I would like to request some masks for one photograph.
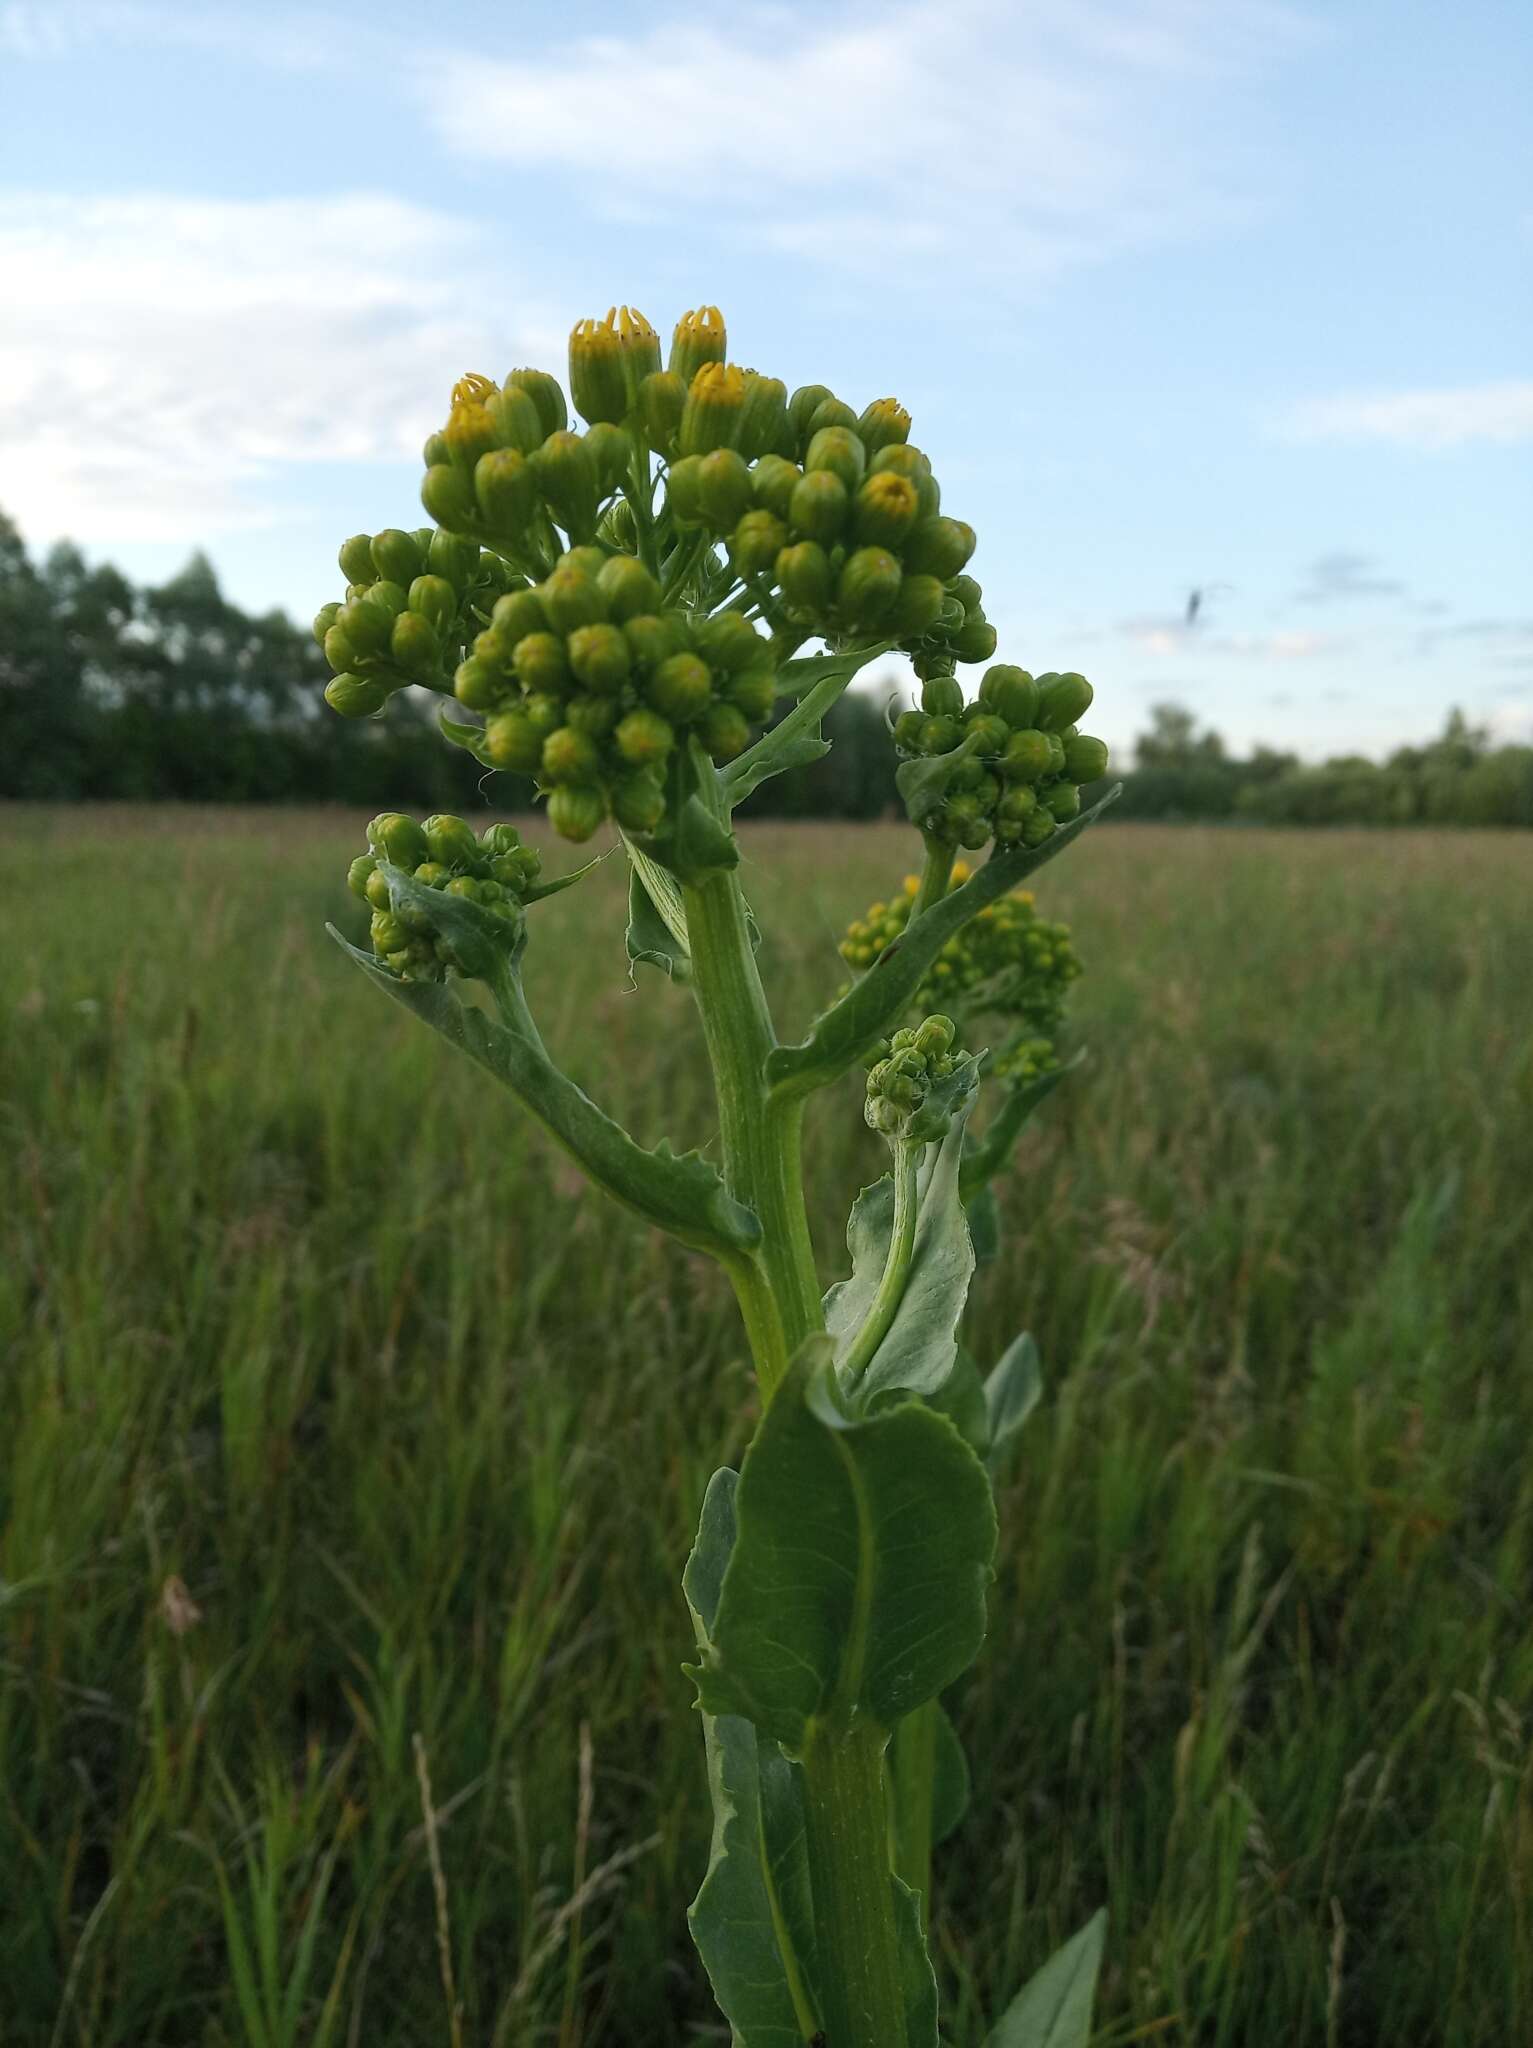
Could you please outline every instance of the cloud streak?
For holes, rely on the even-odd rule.
[[[1286,438],[1302,441],[1380,443],[1435,453],[1474,444],[1509,445],[1533,439],[1533,380],[1512,380],[1465,386],[1390,393],[1354,393],[1305,401],[1293,409],[1280,429]]]

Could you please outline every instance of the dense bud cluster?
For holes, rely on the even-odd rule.
[[[415,683],[446,693],[466,645],[478,629],[478,618],[515,579],[504,563],[475,545],[431,527],[410,532],[397,529],[349,538],[339,549],[339,564],[347,580],[346,599],[325,605],[315,617],[313,630],[335,675],[324,691],[328,704],[345,717],[375,716],[393,693]]]
[[[920,783],[916,822],[928,833],[951,844],[979,849],[993,838],[998,845],[1041,846],[1060,825],[1080,815],[1079,786],[1105,774],[1109,755],[1105,743],[1079,732],[1077,722],[1093,701],[1092,685],[1077,673],[1047,673],[1037,677],[1009,664],[988,668],[976,699],[966,703],[956,677],[936,674],[923,684],[920,706],[903,712],[893,726],[897,747],[907,759],[940,762],[943,770]]]
[[[778,687],[769,644],[737,610],[702,619],[664,605],[658,582],[636,557],[591,547],[566,552],[545,581],[500,596],[453,682],[459,703],[486,716],[480,754],[493,767],[531,774],[548,794],[550,822],[567,839],[585,841],[610,813],[626,831],[652,832],[666,813],[665,768],[674,748],[694,731],[714,761],[723,762],[740,753],[773,710]]]
[[[869,1127],[891,1138],[907,1134],[928,1098],[934,1084],[951,1076],[960,1062],[953,1049],[957,1034],[955,1025],[947,1016],[931,1015],[917,1027],[900,1029],[876,1048],[867,1078],[864,1114]],[[924,1131],[921,1135],[930,1137],[941,1133]]]
[[[523,896],[540,873],[541,857],[510,824],[493,824],[477,836],[461,817],[443,813],[418,822],[402,813],[385,813],[374,819],[366,830],[371,851],[352,861],[348,874],[348,887],[372,909],[370,933],[375,957],[407,981],[442,981],[448,969],[472,971],[426,911],[410,904],[395,908],[380,861],[404,872],[425,887],[477,904],[512,927],[522,916]]]
[[[919,1010],[940,1003],[967,1024],[982,1017],[1003,1020],[1007,1037],[990,1061],[990,1071],[1005,1078],[1028,1079],[1057,1065],[1056,1045],[1069,988],[1081,971],[1068,926],[1039,918],[1031,891],[1017,890],[984,908],[946,944],[912,1000]],[[876,903],[849,927],[840,947],[843,959],[864,972],[906,930],[919,891],[918,877],[906,876],[902,892],[886,903]],[[956,865],[950,887],[956,888],[969,878],[966,866]]]

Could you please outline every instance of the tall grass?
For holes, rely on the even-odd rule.
[[[0,2042],[109,2048],[540,2042],[580,2048],[725,2040],[684,1932],[708,1837],[698,1731],[678,1668],[690,1645],[677,1578],[709,1470],[742,1450],[754,1408],[729,1294],[711,1269],[601,1204],[474,1071],[378,999],[322,936],[324,918],[361,923],[339,883],[360,825],[336,816],[11,811],[0,815],[8,887],[0,965],[4,1186],[0,1231]],[[1533,2034],[1533,1101],[1532,838],[1121,830],[1091,834],[1039,887],[1089,962],[1075,1014],[1091,1063],[1041,1114],[1004,1196],[1010,1238],[973,1315],[981,1353],[1032,1327],[1050,1383],[1007,1496],[991,1644],[952,1704],[974,1763],[975,1805],[941,1860],[935,1934],[952,2042],[962,2045],[1051,1946],[1105,1900],[1113,1916],[1098,2043],[1501,2046]],[[706,1136],[708,1076],[684,995],[627,973],[616,863],[536,912],[529,981],[548,1036],[602,1102],[647,1135]],[[839,977],[835,933],[911,861],[910,835],[884,827],[756,829],[746,847],[774,1001],[793,1030]],[[850,1090],[822,1114],[809,1168],[828,1279],[853,1191],[879,1167]]]

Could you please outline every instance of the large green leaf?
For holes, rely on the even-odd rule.
[[[944,1687],[972,1661],[982,1640],[996,1528],[989,1482],[977,1457],[946,1418],[916,1400],[853,1419],[840,1406],[829,1339],[815,1336],[797,1356],[759,1426],[745,1458],[736,1498],[738,1538],[725,1575],[711,1644],[695,1669],[701,1703],[708,1712],[743,1714],[792,1753],[800,1752],[812,1720],[845,1727],[862,1715],[887,1728]]]
[[[798,2048],[817,2031],[812,1907],[797,1768],[743,1717],[703,1715],[714,1824],[708,1872],[688,1914],[691,1932],[738,2048]],[[710,1483],[683,1582],[700,1654],[707,1653],[727,1563],[735,1541],[735,1473],[721,1469]]]
[[[730,1198],[716,1170],[697,1153],[676,1155],[665,1141],[652,1150],[643,1149],[552,1063],[527,1012],[514,959],[495,961],[494,989],[502,1021],[462,1001],[452,985],[401,981],[368,953],[352,946],[332,925],[329,933],[375,983],[505,1085],[597,1184],[641,1216],[697,1248],[728,1254],[752,1248],[760,1241],[760,1226],[753,1213]],[[422,889],[439,904],[456,901]]]
[[[1037,1345],[1030,1333],[1023,1333],[1010,1345],[983,1384],[989,1430],[988,1466],[993,1476],[998,1476],[1016,1441],[1037,1406],[1042,1394],[1041,1365]]]
[[[1103,1908],[1044,1964],[1014,2000],[988,2037],[985,2048],[1087,2048],[1092,2032],[1092,2011],[1107,1926],[1107,1914]]]
[[[845,995],[816,1021],[808,1037],[799,1044],[776,1047],[767,1059],[767,1078],[778,1094],[805,1094],[834,1080],[898,1023],[910,1006],[922,980],[948,940],[989,902],[999,899],[1066,848],[1110,806],[1122,789],[1117,784],[1097,804],[1060,829],[1041,847],[994,854],[971,879],[920,914]]]
[[[974,1269],[974,1255],[958,1188],[966,1106],[959,1111],[942,1143],[928,1146],[918,1173],[918,1215],[907,1282],[894,1319],[854,1391],[863,1404],[903,1391],[931,1399],[950,1377],[957,1352],[956,1333]],[[825,1296],[826,1326],[841,1361],[864,1324],[877,1295],[889,1255],[894,1219],[893,1181],[887,1176],[859,1194],[848,1225],[847,1240],[852,1259],[851,1277],[834,1285]]]

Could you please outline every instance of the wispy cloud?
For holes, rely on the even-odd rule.
[[[1166,615],[1148,615],[1123,619],[1114,627],[1118,637],[1145,653],[1160,657],[1172,656],[1184,659],[1209,656],[1261,661],[1296,662],[1326,657],[1344,651],[1350,643],[1344,635],[1311,631],[1231,632],[1209,635],[1183,618]]]
[[[1051,0],[1020,10],[985,0],[914,0],[897,8],[732,10],[722,27],[691,17],[495,61],[479,51],[444,55],[426,68],[423,88],[431,118],[452,147],[472,156],[560,171],[596,196],[630,207],[638,194],[690,221],[696,234],[747,232],[766,243],[844,267],[875,267],[897,254],[916,289],[958,257],[1015,280],[1238,216],[1251,202],[1227,105],[1245,79],[1269,66],[1306,33],[1292,14],[1247,0],[1154,0],[1148,5]]]
[[[557,332],[524,310],[516,326],[452,310],[465,300],[450,289],[451,268],[469,269],[477,252],[473,235],[436,212],[387,197],[356,195],[277,202],[202,201],[142,195],[116,198],[0,197],[0,268],[12,296],[0,352],[0,473],[6,505],[33,539],[67,533],[84,542],[186,539],[269,519],[295,465],[408,457],[441,415],[451,377],[469,366],[502,371],[534,348],[546,353]]]
[[[1473,443],[1510,444],[1533,438],[1533,381],[1513,379],[1467,386],[1391,393],[1354,393],[1310,400],[1295,407],[1281,426],[1286,437],[1298,440],[1381,442],[1430,451],[1450,449]]]
[[[1307,605],[1327,604],[1388,596],[1403,596],[1406,586],[1401,580],[1381,574],[1376,559],[1366,554],[1344,551],[1335,551],[1318,556],[1308,565],[1302,586],[1295,594],[1294,602]]]
[[[0,55],[40,62],[76,61],[112,49],[179,49],[228,56],[290,70],[322,69],[341,62],[349,42],[343,25],[315,15],[275,9],[251,15],[226,4],[203,9],[183,5],[152,4],[152,0],[12,0],[0,6]]]

